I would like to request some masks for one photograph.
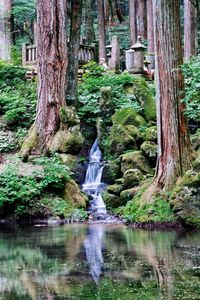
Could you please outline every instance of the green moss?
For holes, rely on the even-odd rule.
[[[131,188],[137,185],[143,181],[144,179],[144,177],[140,170],[136,169],[128,169],[124,174],[123,178],[124,180],[124,188],[127,189]]]
[[[114,185],[109,185],[107,188],[108,193],[112,194],[119,195],[120,193],[123,189],[123,185],[119,184],[112,184]]]
[[[116,123],[122,125],[129,125],[142,126],[146,125],[146,122],[143,117],[134,110],[135,109],[129,108],[124,108],[118,111],[112,116],[112,120],[114,124]]]
[[[155,160],[157,156],[157,146],[154,142],[146,141],[142,143],[141,147],[140,147],[145,156],[149,158],[150,159],[151,159]]]
[[[38,142],[38,135],[35,124],[33,124],[29,130],[28,133],[23,142],[20,150],[19,155],[22,159],[22,160],[26,160],[28,157],[31,151],[32,150],[37,146]]]
[[[102,196],[108,210],[112,210],[116,208],[126,204],[126,200],[114,194],[109,193],[105,191],[102,194]]]
[[[72,204],[74,207],[81,208],[85,208],[88,200],[87,196],[83,193],[81,191],[79,187],[74,180],[71,180],[66,183],[64,190],[63,198],[66,199],[67,202]]]
[[[128,170],[131,169],[139,169],[143,174],[147,173],[147,174],[152,172],[151,168],[148,161],[147,160],[143,155],[141,151],[133,151],[122,155],[121,158],[121,169],[122,173],[124,173]]]
[[[103,170],[102,181],[110,184],[114,183],[115,180],[120,177],[120,167],[119,160],[108,160],[105,165]]]
[[[149,141],[156,142],[157,140],[157,128],[156,126],[152,126],[147,128],[146,129],[142,134],[142,136],[145,141]]]
[[[76,113],[74,109],[72,108],[67,107],[63,106],[60,109],[60,116],[61,122],[67,124],[68,126],[69,127],[79,124],[80,122]]]

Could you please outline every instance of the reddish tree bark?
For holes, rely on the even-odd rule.
[[[191,152],[187,120],[184,113],[185,107],[181,100],[184,98],[184,84],[182,72],[180,67],[183,61],[182,58],[181,37],[180,28],[180,4],[179,0],[154,0],[155,33],[156,41],[155,47],[156,51],[156,80],[157,102],[157,115],[158,137],[158,156],[157,167],[155,175],[154,184],[159,190],[168,190],[175,184],[178,177],[183,175],[183,173],[191,167]]]
[[[105,26],[104,9],[104,0],[98,0],[98,22],[99,40],[99,62],[100,64],[105,63],[106,59],[106,54],[105,45],[106,41],[105,32]]]
[[[155,53],[154,52],[154,33],[153,16],[153,0],[147,0],[147,31],[148,49],[148,53],[151,54]],[[150,55],[148,57],[148,59],[151,63],[151,68],[154,68],[154,56]]]
[[[195,0],[191,1],[192,0],[184,0],[184,56],[185,60],[187,60],[193,56],[196,56],[197,52],[197,7],[194,5],[196,4]]]
[[[30,153],[45,153],[49,151],[52,141],[60,126],[60,109],[65,106],[65,84],[67,60],[66,49],[66,0],[38,0],[37,6],[38,28],[37,40],[38,52],[38,101],[35,121],[23,143],[20,154],[23,159],[26,159]]]
[[[136,0],[136,23],[137,33],[137,37],[140,36],[145,39],[147,39],[147,27],[146,4],[146,0]]]
[[[129,14],[130,30],[130,44],[131,46],[135,44],[137,39],[137,35],[136,22],[136,0],[129,0]]]
[[[12,1],[10,0],[1,0],[0,5],[0,59],[8,61],[11,57],[10,58],[10,53],[12,41],[11,32],[11,15]]]

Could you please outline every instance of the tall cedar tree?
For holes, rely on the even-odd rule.
[[[12,57],[10,56],[11,46],[11,15],[12,1],[10,0],[1,0],[0,3],[0,59],[8,61]]]
[[[71,12],[70,33],[69,44],[68,59],[67,80],[67,85],[66,96],[67,104],[74,104],[76,107],[78,97],[77,93],[78,75],[79,58],[80,36],[81,27],[82,7],[82,0],[75,0],[71,1]]]
[[[195,56],[197,53],[197,9],[196,5],[195,0],[191,1],[192,0],[184,0],[184,56],[185,60],[187,60],[193,56]]]
[[[60,108],[65,105],[65,82],[67,61],[66,40],[66,9],[67,5],[66,0],[38,0],[37,6],[38,28],[38,39],[37,43],[38,49],[38,99],[36,119],[23,143],[20,154],[25,160],[30,153],[44,153],[48,152],[49,147],[54,136],[58,130],[60,125],[60,118],[59,116]]]
[[[130,29],[130,46],[134,45],[136,43],[137,37],[136,20],[136,0],[129,0],[129,13]]]
[[[157,103],[157,115],[158,137],[158,158],[155,176],[154,183],[159,190],[169,190],[176,182],[177,178],[183,175],[185,171],[191,167],[191,151],[187,119],[184,113],[185,109],[185,106],[182,100],[184,96],[184,82],[181,67],[183,62],[182,55],[180,24],[180,4],[179,0],[154,0],[154,18],[156,61],[156,81]]]
[[[105,62],[106,60],[106,54],[105,45],[106,41],[105,30],[105,26],[104,9],[104,0],[97,0],[98,8],[98,22],[99,40],[99,63],[101,64]]]

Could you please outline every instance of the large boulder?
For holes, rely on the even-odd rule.
[[[123,190],[120,194],[120,198],[122,198],[124,202],[127,202],[131,200],[135,197],[137,193],[140,189],[140,187],[136,186],[134,187],[133,187],[129,189]]]
[[[128,170],[131,169],[136,169],[140,170],[143,174],[147,174],[152,172],[152,170],[147,159],[143,156],[142,151],[133,151],[122,155],[121,158],[121,170],[123,174]]]
[[[111,129],[110,131],[109,140],[109,152],[112,154],[117,155],[122,154],[125,150],[130,149],[137,149],[137,146],[135,138],[131,136],[129,132],[124,128],[124,126],[118,124],[114,124]]]
[[[120,176],[121,171],[120,170],[120,165],[118,160],[108,160],[105,164],[103,171],[102,177],[102,181],[109,184],[113,184],[117,178],[121,177]]]
[[[147,158],[152,161],[155,161],[157,156],[157,146],[154,142],[148,141],[146,141],[142,143],[141,147],[140,147],[142,151]]]
[[[173,191],[171,192],[170,203],[173,207],[173,210],[176,216],[187,224],[195,227],[199,227],[200,229],[200,173],[193,171],[195,170],[190,170],[185,173],[185,174],[179,181]]]
[[[108,186],[107,187],[107,192],[111,194],[114,194],[119,196],[121,191],[123,190],[123,185],[121,184],[116,184],[115,182],[115,184]]]
[[[145,126],[146,124],[146,122],[144,118],[132,108],[123,108],[121,109],[115,113],[112,117],[113,124],[128,125],[133,125],[138,127],[141,126]]]
[[[126,204],[126,201],[120,197],[114,194],[111,194],[106,191],[105,190],[102,194],[102,196],[108,210],[112,210],[114,208],[118,208],[116,207],[122,206]]]
[[[78,185],[74,180],[71,180],[66,183],[64,190],[63,198],[67,201],[74,206],[78,208],[85,208],[88,200],[87,196],[83,193],[81,191]]]
[[[157,140],[157,126],[153,126],[146,128],[146,130],[142,133],[142,137],[145,141],[149,141],[156,142]]]
[[[76,125],[80,124],[80,121],[77,114],[76,115],[75,109],[74,107],[62,106],[60,109],[60,118],[62,123],[67,125],[68,128],[73,126]]]
[[[144,175],[142,174],[140,170],[136,169],[128,169],[124,174],[123,178],[124,180],[124,188],[127,189],[131,188],[137,185],[139,185],[140,182],[144,179]]]

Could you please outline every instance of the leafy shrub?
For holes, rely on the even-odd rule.
[[[159,222],[172,221],[174,220],[174,216],[170,205],[168,201],[159,197],[156,197],[153,201],[146,204],[142,206],[140,202],[141,193],[138,193],[134,198],[133,200],[128,202],[126,206],[122,208],[119,208],[117,212],[123,215],[123,217],[129,221],[134,222],[139,222],[143,223],[150,222]]]
[[[35,115],[36,105],[36,82],[27,82],[25,79],[25,75],[26,69],[19,67],[2,63],[0,63],[0,113],[8,126],[14,129],[18,126],[28,128],[33,123]]]
[[[43,171],[39,171],[35,172],[31,175],[23,175],[19,174],[18,167],[17,163],[8,165],[5,171],[0,174],[0,208],[8,208],[8,211],[17,215],[32,215],[39,211],[42,206],[40,199],[44,198],[45,194],[54,193],[61,193],[63,188],[65,184],[70,178],[70,174],[69,170],[66,166],[62,165],[59,159],[56,156],[49,159],[45,158],[40,159],[37,163],[43,167]],[[54,212],[56,212],[56,208],[54,206]],[[60,208],[61,210],[63,206],[63,203]]]
[[[105,68],[99,65],[95,62],[93,61],[89,61],[87,64],[83,65],[83,69],[85,72],[83,76],[85,77],[94,76],[100,76],[105,72]]]
[[[186,112],[189,119],[190,120],[200,121],[200,55],[198,56],[193,58],[183,65],[183,69],[185,80],[185,89],[186,93],[185,97],[183,101],[187,104],[187,108]]]
[[[93,123],[96,122],[96,118],[101,109],[99,109],[100,91],[101,87],[111,86],[112,92],[113,102],[115,109],[119,109],[123,107],[132,107],[137,111],[141,111],[142,109],[141,105],[138,100],[138,96],[140,96],[133,93],[130,94],[126,92],[126,86],[131,85],[135,82],[134,81],[138,80],[136,76],[131,75],[127,73],[117,75],[112,73],[107,73],[102,76],[94,77],[96,76],[90,76],[85,79],[84,82],[79,85],[79,106],[78,113],[79,117],[83,119],[89,123]]]

